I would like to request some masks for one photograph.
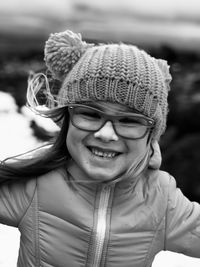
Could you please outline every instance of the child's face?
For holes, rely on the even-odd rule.
[[[116,178],[127,171],[135,161],[139,161],[145,153],[147,149],[147,143],[148,133],[143,138],[134,140],[125,138],[118,135],[115,131],[112,124],[109,120],[97,132],[92,132],[85,130],[81,130],[74,126],[70,120],[66,142],[69,152],[76,163],[90,179],[94,179],[97,181],[108,181]],[[130,110],[124,106],[117,104],[101,102],[100,106],[101,110],[110,115],[117,115],[121,112],[130,112]],[[95,103],[93,107],[99,108],[99,103]]]

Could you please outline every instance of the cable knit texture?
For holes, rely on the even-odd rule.
[[[169,67],[166,61],[152,57],[144,51],[132,45],[120,44],[103,44],[99,45],[87,44],[81,40],[81,36],[68,31],[63,33],[51,35],[46,44],[45,53],[45,57],[48,68],[52,71],[53,75],[63,81],[62,86],[57,96],[58,106],[62,106],[71,103],[79,103],[91,101],[107,101],[122,104],[134,109],[155,120],[155,127],[153,131],[153,137],[158,140],[166,127],[166,119],[168,110],[167,99],[171,77],[169,71]]]

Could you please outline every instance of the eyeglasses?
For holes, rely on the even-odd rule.
[[[140,114],[134,113],[119,112],[119,115],[109,115],[102,111],[96,108],[85,105],[79,104],[73,104],[68,108],[69,112],[71,121],[74,126],[79,129],[91,132],[97,132],[105,125],[107,121],[111,121],[116,134],[124,138],[131,139],[139,139],[144,137],[147,133],[154,125],[154,121],[146,116]]]

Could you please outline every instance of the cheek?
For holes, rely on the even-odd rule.
[[[70,122],[69,126],[66,139],[66,145],[70,154],[71,154],[72,157],[75,152],[75,145],[78,139],[77,135],[76,137],[76,132],[74,128],[71,124]]]
[[[135,158],[139,156],[144,154],[146,152],[147,148],[147,138],[145,137],[146,138],[135,140],[128,140],[127,142],[127,146],[129,149],[129,155],[130,153],[132,157]]]
[[[78,156],[79,155],[80,155],[81,150],[83,146],[84,139],[86,135],[86,133],[76,128],[70,123],[69,126],[67,135],[66,140],[66,145],[68,149],[69,152],[73,158]]]
[[[73,141],[74,138],[72,138],[73,134],[73,127],[72,129],[71,124],[69,124],[68,130],[66,138],[67,149]]]

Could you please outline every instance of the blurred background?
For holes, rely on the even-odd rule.
[[[36,0],[32,1],[20,0],[7,0],[0,2],[0,130],[0,159],[14,155],[36,147],[51,139],[56,133],[58,129],[51,121],[39,118],[25,108],[26,100],[27,77],[30,71],[38,71],[45,70],[43,50],[44,44],[50,33],[62,31],[68,29],[82,34],[82,38],[88,42],[123,42],[135,44],[144,49],[152,55],[167,60],[170,65],[173,79],[169,96],[169,112],[167,130],[160,143],[163,157],[162,168],[175,176],[178,185],[190,200],[200,202],[200,72],[200,0],[147,0]],[[15,244],[12,258],[5,253],[0,253],[0,267],[12,267],[10,260],[16,261],[17,250]],[[11,239],[15,240],[19,238],[18,233],[15,235],[9,228],[5,235],[5,228],[0,226],[0,239],[2,244],[2,239],[9,244],[9,233],[13,233]],[[177,255],[178,263],[173,257],[173,266],[185,266]],[[186,266],[200,266],[200,261],[194,261]],[[5,245],[0,251],[7,249]]]

